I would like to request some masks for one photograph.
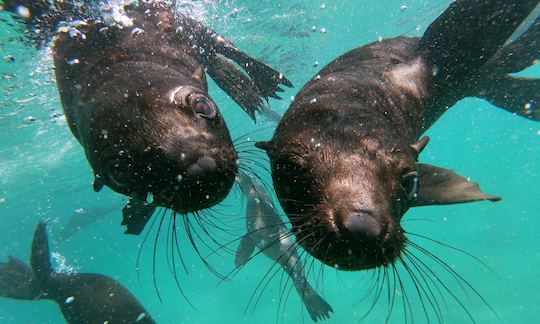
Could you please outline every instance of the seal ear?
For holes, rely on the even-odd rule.
[[[438,167],[427,164],[417,164],[419,175],[419,183],[420,187],[417,201],[415,202],[415,206],[436,205],[463,203],[485,200],[489,200],[493,202],[499,201],[501,197],[486,194],[481,191],[478,184],[470,181],[463,177],[455,173],[451,170]]]
[[[191,77],[196,79],[200,81],[202,81],[204,78],[205,71],[204,67],[200,66],[199,66],[192,75]]]
[[[267,151],[271,150],[273,147],[273,142],[271,141],[263,141],[255,143],[255,146],[260,149]]]
[[[93,190],[96,192],[98,192],[102,190],[104,186],[104,180],[100,177],[96,175],[94,181],[93,186]]]
[[[417,161],[420,154],[422,152],[429,142],[430,138],[427,136],[425,136],[423,137],[415,143],[411,144],[410,146],[416,159]]]

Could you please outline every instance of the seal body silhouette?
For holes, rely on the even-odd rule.
[[[421,136],[447,109],[466,96],[475,96],[484,98],[499,107],[532,120],[540,120],[537,104],[540,98],[540,80],[519,78],[509,75],[532,65],[539,52],[540,25],[538,18],[525,33],[509,44],[504,44],[536,6],[539,1],[457,1],[453,2],[445,12],[429,26],[422,38],[401,37],[379,41],[353,50],[339,57],[325,67],[301,89],[278,126],[271,141],[257,143],[258,147],[265,149],[270,159],[273,182],[278,198],[292,225],[298,240],[309,253],[328,265],[344,270],[362,270],[391,264],[400,258],[407,241],[399,221],[410,207],[438,204],[449,204],[485,200],[497,201],[501,198],[482,193],[477,185],[449,170],[416,162],[429,139]]]
[[[98,274],[76,273],[57,273],[51,268],[48,242],[45,224],[40,222],[36,227],[31,250],[30,268],[25,263],[14,257],[10,256],[7,263],[0,263],[0,296],[10,298],[26,300],[54,300],[60,308],[65,319],[69,323],[156,323],[136,298],[124,287],[119,283],[111,278]]]
[[[291,279],[298,294],[302,300],[312,320],[316,321],[330,318],[333,309],[317,292],[309,283],[305,273],[305,267],[297,251],[296,245],[292,239],[290,231],[285,225],[265,188],[256,180],[244,177],[238,180],[242,191],[247,200],[246,213],[246,235],[242,237],[236,253],[235,264],[237,268],[242,266],[250,260],[251,256],[256,248],[268,258],[281,266]]]
[[[54,35],[52,46],[56,79],[61,100],[71,131],[82,146],[95,175],[94,189],[98,191],[106,185],[115,191],[131,197],[128,208],[124,209],[124,224],[128,226],[128,233],[138,234],[156,207],[166,207],[182,214],[210,207],[222,201],[232,187],[237,171],[237,155],[221,113],[208,93],[206,71],[254,120],[256,111],[266,111],[261,100],[276,96],[280,84],[292,86],[280,73],[243,53],[219,35],[186,16],[176,13],[175,9],[157,1],[134,2],[120,7],[122,19],[110,22],[100,13],[92,12],[91,1],[83,1],[83,6],[71,1],[53,2],[40,0],[31,2],[13,0],[4,2],[4,9],[14,12],[27,12],[23,17],[34,40],[45,41]],[[37,27],[41,31],[38,35],[33,30]]]

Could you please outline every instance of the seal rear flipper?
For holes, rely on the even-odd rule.
[[[510,112],[532,120],[540,121],[540,113],[537,106],[540,102],[540,79],[536,78],[525,78],[512,76],[511,73],[519,72],[533,65],[540,57],[540,16],[533,23],[524,33],[511,43],[501,48],[489,61],[486,65],[472,81],[470,95],[485,99],[494,105]]]
[[[332,312],[333,314],[333,309],[312,287],[306,280],[304,285],[295,286],[299,295],[300,295],[303,303],[308,311],[311,318],[314,322],[321,320],[329,319]]]
[[[452,3],[449,8],[430,25],[420,41],[418,49],[429,63],[438,71],[434,77],[436,83],[451,84],[468,78],[485,64],[509,38],[520,24],[522,23],[538,4],[538,0],[526,0],[518,1],[496,0],[491,1],[481,0],[459,0]]]
[[[470,181],[449,169],[445,169],[427,164],[418,164],[419,180],[419,191],[417,200],[414,206],[436,205],[440,205],[462,203],[485,200],[489,200],[493,202],[501,200],[501,197],[486,194],[481,191],[478,184]]]
[[[540,102],[540,79],[534,79],[514,77],[508,75],[503,77],[492,79],[488,88],[480,91],[476,96],[484,99],[488,101],[492,104],[507,111],[532,120],[540,121],[540,107],[538,106]]]
[[[39,297],[40,291],[36,281],[34,280],[31,268],[20,260],[10,255],[7,263],[0,263],[0,296],[10,298],[28,300],[36,299]]]
[[[293,87],[292,83],[279,72],[259,61],[251,57],[234,46],[220,35],[196,21],[185,16],[181,16],[178,22],[179,26],[178,31],[190,36],[186,39],[194,48],[199,49],[196,51],[200,59],[207,64],[216,53],[221,54],[237,63],[243,69],[244,69],[251,78],[258,89],[262,97],[266,99],[270,97],[281,99],[276,93],[285,91],[278,86],[282,85],[289,87]]]
[[[535,19],[535,20],[523,34],[509,44],[502,47],[488,62],[487,68],[491,70],[500,71],[499,74],[514,73],[519,72],[533,65],[540,57],[540,16]]]
[[[121,225],[125,225],[127,228],[125,232],[126,234],[139,235],[142,231],[149,220],[155,211],[155,207],[146,203],[146,202],[136,199],[130,198],[127,204],[122,210],[123,219]]]
[[[36,280],[41,286],[45,286],[50,277],[53,272],[52,267],[50,261],[50,256],[49,245],[46,230],[46,225],[44,222],[40,222],[36,227],[34,234],[32,245],[30,262],[33,273]]]
[[[250,234],[246,234],[246,236],[242,237],[242,238],[236,252],[235,261],[235,267],[238,268],[246,264],[249,260],[249,259],[253,252],[256,246],[256,242],[248,235]]]

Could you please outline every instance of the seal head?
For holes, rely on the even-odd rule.
[[[416,162],[417,150],[405,143],[389,141],[385,143],[386,138],[377,138],[353,125],[353,118],[340,119],[340,112],[327,110],[325,114],[328,118],[320,119],[316,130],[300,132],[294,139],[281,133],[298,128],[280,127],[267,150],[272,162],[272,172],[276,191],[282,205],[292,224],[299,242],[311,254],[323,262],[343,270],[357,270],[373,268],[393,262],[400,254],[406,241],[400,221],[404,213],[418,197],[418,173]],[[284,124],[295,119],[288,117]],[[338,133],[343,135],[332,136]]]
[[[153,203],[183,213],[210,207],[225,198],[233,184],[237,168],[237,156],[225,123],[216,105],[208,95],[205,88],[197,78],[166,78],[151,69],[146,69],[144,79],[138,78],[138,72],[124,72],[124,81],[115,80],[114,84],[103,84],[91,97],[84,101],[83,106],[91,105],[91,118],[78,114],[87,122],[76,125],[80,137],[84,142],[87,157],[96,175],[95,190],[105,185],[116,191],[141,200],[146,200],[150,193],[153,197]],[[149,79],[152,86],[144,86]]]

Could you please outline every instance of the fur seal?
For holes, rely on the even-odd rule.
[[[238,181],[243,194],[247,198],[246,215],[246,224],[247,234],[241,240],[236,252],[235,265],[238,269],[249,261],[254,251],[255,247],[276,264],[279,264],[291,279],[297,292],[305,306],[311,318],[315,322],[325,319],[329,319],[333,309],[316,291],[309,283],[304,272],[304,266],[297,252],[296,245],[291,236],[290,230],[286,228],[275,207],[270,196],[262,185],[255,180],[247,177],[241,177]]]
[[[270,159],[273,182],[279,200],[292,225],[298,240],[309,253],[321,261],[341,270],[358,270],[390,266],[400,259],[407,245],[406,233],[399,222],[410,207],[430,205],[462,203],[483,200],[498,201],[499,197],[485,194],[472,182],[450,170],[417,162],[418,157],[428,142],[428,137],[420,137],[447,109],[464,97],[473,96],[484,98],[498,107],[539,122],[540,79],[525,79],[509,75],[529,67],[539,56],[540,27],[538,18],[526,32],[510,44],[504,44],[538,4],[538,0],[516,1],[457,0],[453,2],[427,29],[422,38],[399,37],[380,41],[354,49],[331,62],[301,89],[278,126],[271,141],[257,143],[258,147],[266,150]]]
[[[57,273],[51,267],[48,241],[45,223],[41,222],[35,228],[31,251],[30,266],[10,255],[7,263],[0,263],[0,296],[9,298],[27,300],[54,300],[60,308],[65,319],[69,323],[156,323],[136,298],[124,287],[116,281],[110,278],[99,274],[77,273]]]
[[[275,92],[283,91],[279,85],[293,86],[282,74],[242,52],[215,32],[188,17],[175,12],[174,8],[157,1],[131,2],[120,8],[122,16],[113,22],[95,9],[90,1],[46,1],[5,0],[2,9],[19,14],[19,19],[25,22],[31,39],[39,45],[54,37],[52,46],[56,80],[63,108],[72,133],[82,146],[95,175],[94,190],[99,192],[105,185],[117,192],[132,197],[124,211],[123,225],[127,225],[126,233],[139,234],[156,207],[165,207],[179,213],[187,213],[211,207],[224,199],[231,189],[238,169],[237,162],[238,158],[220,110],[208,94],[206,71],[254,120],[256,111],[267,111],[262,100],[270,97],[279,98]]]

